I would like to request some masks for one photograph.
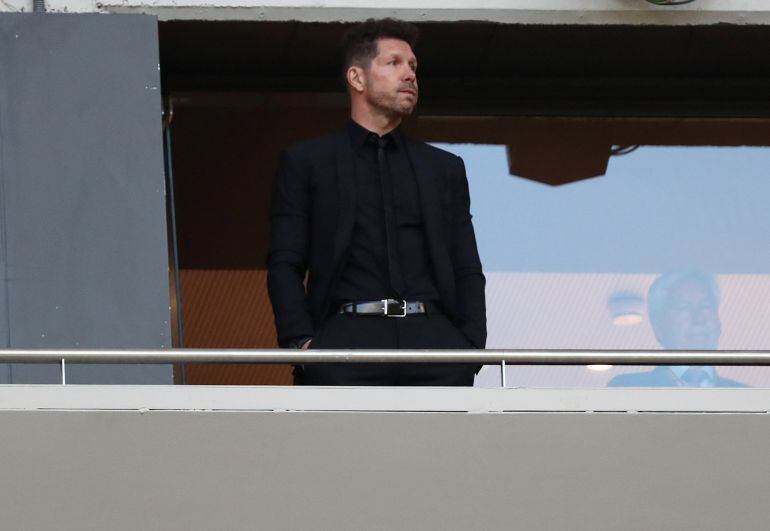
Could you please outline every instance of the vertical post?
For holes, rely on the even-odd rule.
[[[175,190],[173,172],[173,158],[171,125],[174,115],[173,101],[168,97],[164,111],[164,145],[165,165],[167,180],[167,186],[171,239],[171,252],[172,256],[176,305],[177,328],[178,348],[184,348],[181,284],[180,265],[178,250],[176,215],[175,204]],[[181,370],[180,381],[181,385],[186,385],[186,364],[183,362],[179,364]]]
[[[506,368],[505,359],[501,360],[501,383],[503,388],[507,387],[506,374]]]
[[[62,358],[61,361],[61,383],[62,385],[66,385],[66,363],[64,358]]]

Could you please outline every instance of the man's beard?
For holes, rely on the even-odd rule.
[[[368,102],[373,106],[383,111],[386,115],[403,117],[412,114],[418,97],[415,95],[414,103],[398,103],[399,93],[397,91],[395,97],[391,97],[387,94],[372,94]],[[411,84],[400,86],[398,90],[408,88],[417,92],[417,88]]]

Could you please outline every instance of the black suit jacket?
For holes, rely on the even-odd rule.
[[[355,194],[353,153],[347,129],[329,135],[297,144],[283,152],[275,185],[271,211],[271,237],[268,259],[268,288],[275,315],[279,344],[286,347],[295,339],[312,335],[330,309],[330,297],[345,261],[351,240],[355,217]],[[459,157],[421,142],[405,137],[406,150],[418,185],[427,242],[442,305],[451,319],[476,348],[483,348],[486,340],[485,283],[471,220],[468,187],[463,161]],[[303,284],[308,271],[307,288]]]
[[[608,386],[613,387],[678,387],[680,383],[672,372],[665,366],[657,366],[653,370],[636,373],[629,373],[618,375],[613,378],[609,381]],[[731,379],[720,377],[715,370],[714,377],[714,387],[748,387],[747,385]]]

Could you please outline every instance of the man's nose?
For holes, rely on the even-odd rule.
[[[412,68],[408,66],[405,68],[405,72],[403,77],[404,81],[409,81],[413,82],[416,81],[416,73],[415,71],[411,69]]]
[[[691,321],[696,324],[701,324],[707,321],[710,314],[710,310],[702,308],[695,308],[691,310]]]

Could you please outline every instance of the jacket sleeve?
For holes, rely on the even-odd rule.
[[[290,153],[286,151],[282,154],[274,186],[270,215],[271,227],[269,250],[267,262],[268,272],[268,290],[274,313],[279,346],[284,347],[290,346],[294,339],[313,336],[313,323],[304,282],[308,266],[309,240],[309,225],[311,209],[311,198],[308,172],[302,170]]]
[[[456,325],[475,347],[481,349],[485,348],[487,333],[485,299],[485,279],[478,253],[476,240],[470,210],[470,199],[465,167],[461,158],[454,156],[451,174],[453,178],[452,221],[452,228],[449,238],[450,257],[453,265],[457,299],[457,318]]]

